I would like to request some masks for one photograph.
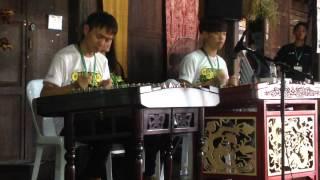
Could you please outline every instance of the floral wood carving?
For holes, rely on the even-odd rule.
[[[0,9],[0,17],[3,23],[5,23],[9,24],[10,22],[10,17],[14,15],[15,14],[13,10],[7,9]]]
[[[0,49],[5,50],[11,50],[13,46],[9,43],[8,39],[3,37],[4,38],[0,38]]]
[[[306,87],[300,86],[302,87],[289,87],[285,88],[285,97],[303,97],[314,96],[318,96],[320,95],[320,91],[318,90],[314,90],[308,87]],[[271,96],[275,97],[276,96],[280,96],[280,88],[275,88],[270,91],[266,91],[265,94],[267,96]]]
[[[203,148],[204,154],[204,168],[203,172],[206,174],[221,174],[236,175],[255,176],[257,173],[257,161],[256,154],[257,150],[256,141],[256,117],[206,117],[207,122],[205,132],[205,143]]]
[[[285,124],[285,147],[286,151],[285,158],[285,167],[286,171],[290,171],[291,173],[295,173],[309,171],[314,170],[315,166],[315,155],[316,155],[314,143],[315,144],[314,132],[315,130],[315,121],[314,117],[310,116],[292,116],[286,117]],[[267,122],[268,130],[267,134],[268,140],[268,154],[268,174],[271,176],[280,175],[281,171],[281,140],[280,134],[281,128],[281,122],[280,117],[270,117]]]
[[[174,115],[174,122],[175,128],[188,128],[193,126],[194,122],[193,123],[194,119],[194,114],[192,113],[177,113],[175,114]]]
[[[164,113],[154,113],[156,114],[151,113],[149,114],[148,114],[147,118],[148,126],[147,124],[147,129],[150,130],[160,129],[169,128],[164,126],[169,123],[165,123],[168,121],[167,118],[166,114]]]

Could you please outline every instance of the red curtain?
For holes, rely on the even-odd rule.
[[[175,77],[178,70],[177,67],[180,61],[182,56],[191,51],[195,49],[197,44],[198,24],[199,0],[166,0],[166,36],[167,40],[168,70],[168,77]],[[169,74],[173,73],[173,75]]]
[[[198,28],[198,18],[199,4],[199,0],[166,0],[166,20],[167,44],[169,54],[171,52],[170,51],[177,40],[185,38],[189,38],[195,40],[197,36]]]

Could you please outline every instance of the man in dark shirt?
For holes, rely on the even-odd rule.
[[[293,33],[295,37],[295,41],[292,43],[283,46],[278,52],[274,60],[279,62],[283,62],[287,64],[290,68],[303,73],[312,74],[312,48],[309,46],[305,44],[305,41],[307,33],[308,28],[306,23],[302,22],[299,22],[294,26]],[[291,78],[294,80],[299,81],[304,81],[305,79],[304,75],[299,73],[288,70],[286,72],[286,77]]]

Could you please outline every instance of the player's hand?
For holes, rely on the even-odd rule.
[[[219,87],[223,87],[227,84],[228,80],[227,76],[224,72],[224,71],[219,70],[217,73],[217,76],[216,76],[218,83]]]
[[[92,80],[92,75],[90,74],[86,74],[88,75],[80,75],[78,78],[77,83],[81,89],[85,89],[88,88],[89,85]]]
[[[108,89],[112,88],[112,80],[110,79],[105,80],[101,81],[100,86],[100,87],[104,87],[104,88]]]
[[[239,86],[239,77],[235,76],[231,76],[228,81],[227,86],[228,87],[232,87]]]

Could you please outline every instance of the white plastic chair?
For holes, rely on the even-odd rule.
[[[27,85],[26,91],[28,100],[31,110],[33,123],[36,130],[37,137],[36,142],[36,154],[32,176],[32,180],[37,180],[38,175],[42,157],[44,146],[56,146],[55,174],[55,180],[64,180],[64,170],[66,162],[64,158],[65,151],[64,144],[64,140],[63,136],[59,136],[56,129],[54,122],[54,118],[48,117],[42,117],[42,132],[40,129],[37,119],[36,110],[33,106],[33,99],[40,97],[40,94],[43,87],[43,79],[38,79],[34,80],[31,80]],[[108,156],[106,164],[107,169],[106,170],[107,176],[107,180],[112,180],[112,160],[111,158],[113,154],[117,154],[124,153],[124,150],[120,149],[114,149],[113,147]]]
[[[37,136],[36,139],[36,153],[34,165],[32,175],[32,180],[36,180],[38,176],[43,150],[45,146],[55,146],[56,150],[55,169],[55,180],[64,180],[64,175],[65,161],[64,156],[65,152],[64,145],[64,140],[62,136],[57,135],[54,123],[54,119],[49,117],[43,117],[42,124],[42,132],[40,129],[37,120],[36,111],[33,106],[33,99],[39,97],[43,86],[43,79],[38,79],[36,80],[31,80],[27,85],[26,91],[29,105],[31,109],[32,115],[33,124],[35,128]]]
[[[192,135],[190,134],[183,134],[185,135],[181,135],[182,140],[182,144],[181,146],[182,150],[181,155],[181,163],[180,176],[188,176],[192,177],[192,173],[193,169],[192,165],[193,153],[193,146],[192,148],[193,142]]]

